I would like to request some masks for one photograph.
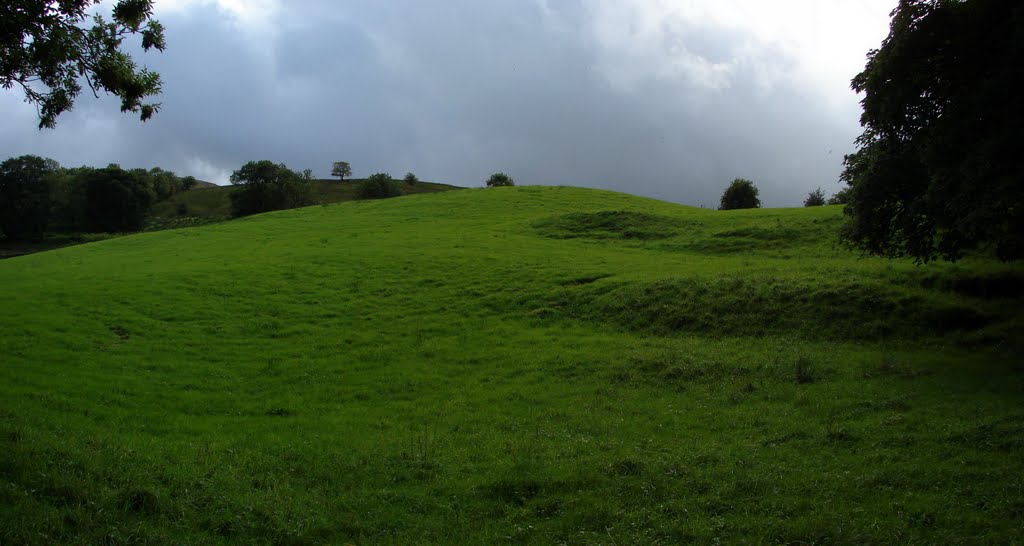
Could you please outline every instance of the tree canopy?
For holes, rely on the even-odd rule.
[[[233,215],[240,216],[299,207],[312,204],[312,190],[309,181],[283,164],[275,164],[267,159],[259,161],[250,161],[231,174],[230,181],[237,186],[230,195]]]
[[[0,230],[9,239],[41,239],[48,224],[50,204],[50,184],[49,177],[59,170],[60,166],[56,161],[31,155],[7,159],[0,164]]]
[[[901,0],[892,14],[890,32],[879,49],[869,52],[866,68],[852,80],[852,89],[864,93],[858,151],[846,157],[842,178],[850,187],[846,212],[849,218],[842,234],[849,243],[872,254],[890,257],[909,256],[923,263],[936,258],[955,260],[974,248],[991,249],[1003,260],[1024,258],[1024,156],[1021,152],[1024,138],[1024,101],[1019,100],[1024,80],[1024,3],[1013,0]]]
[[[351,167],[349,163],[344,161],[334,162],[332,168],[331,176],[337,176],[340,180],[344,180],[345,176],[351,176],[352,172]]]
[[[815,190],[810,192],[807,197],[804,201],[804,207],[822,206],[826,204],[826,200],[825,195],[823,190],[820,187]]]
[[[120,48],[128,35],[140,34],[142,50],[165,49],[165,41],[161,24],[152,18],[153,0],[118,0],[108,21],[99,15],[92,16],[92,27],[81,26],[89,17],[87,10],[101,0],[62,0],[58,2],[37,0],[8,0],[0,4],[0,83],[6,90],[18,86],[23,90],[27,102],[36,105],[40,119],[39,128],[54,128],[58,115],[72,108],[82,89],[81,79],[96,96],[102,90],[120,98],[122,112],[138,113],[142,121],[149,119],[159,108],[159,103],[143,102],[161,91],[161,82],[159,74],[137,66],[131,57]]]
[[[514,186],[514,180],[508,174],[501,172],[491,174],[491,177],[487,180],[486,185],[488,187]]]
[[[372,175],[359,184],[357,191],[357,196],[361,199],[380,199],[401,196],[401,190],[396,182],[386,173],[377,173]]]
[[[738,178],[733,180],[723,193],[720,202],[719,210],[726,210],[759,208],[761,205],[758,195],[759,191],[752,181],[746,179]]]

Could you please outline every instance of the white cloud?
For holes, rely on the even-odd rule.
[[[262,31],[272,28],[273,23],[282,7],[280,0],[156,0],[154,12],[157,19],[164,13],[171,14],[186,13],[201,5],[214,5],[222,12],[229,15],[236,22],[238,27],[255,31]]]
[[[768,91],[783,81],[811,87],[814,93],[849,102],[848,81],[864,67],[866,52],[879,44],[887,32],[888,14],[895,0],[783,0],[772,2],[760,0],[717,0],[713,2],[692,0],[634,0],[630,2],[611,0],[593,0],[588,4],[590,30],[603,56],[602,72],[614,83],[621,86],[641,85],[646,79],[674,79],[692,88],[716,91],[733,85],[742,68],[756,77],[755,84]],[[706,37],[729,37],[724,50],[707,52],[695,43]],[[553,17],[551,7],[542,2],[547,18]]]
[[[190,175],[200,180],[210,182],[221,185],[225,185],[230,183],[231,170],[222,168],[201,157],[193,155],[187,158],[185,164],[185,169],[178,175]]]

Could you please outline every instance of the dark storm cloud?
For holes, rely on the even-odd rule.
[[[477,186],[493,171],[508,171],[518,183],[580,185],[619,190],[678,202],[713,205],[732,177],[754,178],[766,205],[795,205],[817,185],[835,191],[841,158],[858,132],[855,110],[840,114],[804,82],[787,79],[795,59],[767,42],[750,56],[750,39],[733,29],[668,18],[645,40],[608,38],[600,29],[608,23],[590,2],[533,3],[514,0],[427,2],[409,0],[390,2],[288,2],[266,20],[239,21],[209,3],[159,16],[167,28],[168,51],[139,57],[164,77],[163,110],[146,125],[119,113],[113,100],[82,97],[76,110],[60,119],[56,131],[36,132],[31,109],[7,95],[0,102],[11,121],[0,132],[0,143],[8,155],[32,153],[54,157],[66,165],[120,163],[126,166],[158,166],[223,182],[232,169],[251,159],[271,159],[327,177],[332,160],[350,160],[358,177],[382,170],[398,177],[411,170],[422,179]]]

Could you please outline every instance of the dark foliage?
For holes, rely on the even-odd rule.
[[[922,263],[937,258],[955,261],[970,250],[991,248],[1004,260],[1024,258],[1024,132],[1024,103],[1019,96],[1024,83],[1024,3],[1007,0],[902,0],[892,14],[891,31],[878,50],[871,51],[865,69],[851,81],[854,90],[864,93],[862,118],[864,132],[857,140],[859,151],[846,157],[843,178],[851,187],[846,212],[849,218],[842,235],[850,244],[872,254],[889,257],[910,256]]]
[[[404,180],[407,184],[412,185],[414,185],[419,181],[417,176],[413,173],[410,172],[405,175]]]
[[[308,180],[304,179],[301,175],[289,169],[283,164],[276,164],[267,160],[248,162],[230,176],[230,181],[237,186],[230,195],[233,216],[240,216],[299,207],[312,204],[312,190]]]
[[[40,127],[54,128],[58,116],[71,108],[81,91],[83,79],[93,93],[108,92],[121,99],[121,111],[137,113],[144,122],[159,109],[159,104],[142,102],[148,97],[159,94],[161,86],[159,74],[137,67],[131,57],[120,49],[125,38],[137,34],[141,37],[141,47],[147,51],[153,48],[163,51],[165,44],[162,25],[152,18],[153,0],[118,0],[109,21],[98,15],[92,18],[92,27],[79,26],[89,18],[87,10],[101,0],[64,0],[57,2],[34,0],[8,0],[0,4],[0,83],[6,90],[19,85],[27,101],[36,105],[39,111]]]
[[[50,205],[50,176],[58,170],[59,166],[55,161],[31,155],[7,159],[0,166],[0,229],[7,238],[12,240],[31,239],[36,240],[42,238],[48,224]]]
[[[116,165],[111,165],[106,168],[92,170],[86,175],[84,183],[85,193],[85,215],[88,229],[97,232],[122,232],[137,231],[144,227],[146,219],[155,200],[155,193],[148,181],[138,173],[125,170]]]
[[[824,194],[824,192],[820,187],[815,190],[809,193],[807,197],[804,202],[804,207],[822,206],[826,204],[826,200]]]
[[[98,231],[111,232],[135,231],[143,228],[153,204],[193,187],[198,183],[194,177],[178,177],[174,173],[160,168],[124,170],[114,164],[102,170],[89,167],[63,168],[55,161],[29,155],[5,160],[0,167],[0,227],[9,239],[42,239],[47,231],[64,232]]]
[[[832,205],[844,205],[849,202],[850,188],[845,186],[844,188],[835,193],[832,197],[829,198],[827,204]]]
[[[357,191],[357,196],[361,199],[379,199],[401,196],[401,191],[397,183],[387,173],[377,173],[372,175],[359,184]]]
[[[758,195],[759,191],[752,181],[744,179],[737,178],[728,186],[721,197],[719,209],[724,210],[759,208],[761,205]]]
[[[489,187],[515,186],[513,179],[508,175],[502,172],[491,174],[491,177],[487,181],[485,186]]]

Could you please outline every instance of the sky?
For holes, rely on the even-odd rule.
[[[569,185],[608,189],[696,206],[715,207],[725,187],[736,177],[755,181],[764,206],[799,206],[811,190],[839,191],[843,157],[861,131],[859,97],[849,88],[850,79],[865,67],[866,54],[885,38],[895,0],[384,0],[156,0],[155,17],[166,27],[167,49],[161,53],[127,45],[136,62],[162,74],[161,110],[147,123],[120,111],[116,99],[84,93],[53,129],[38,130],[36,111],[16,89],[0,91],[0,159],[29,153],[52,158],[67,166],[120,164],[127,168],[155,166],[221,184],[246,161],[268,159],[327,179],[333,161],[350,161],[355,178],[385,171],[398,179],[411,171],[423,180],[478,187],[494,172],[507,172],[518,184]]]

